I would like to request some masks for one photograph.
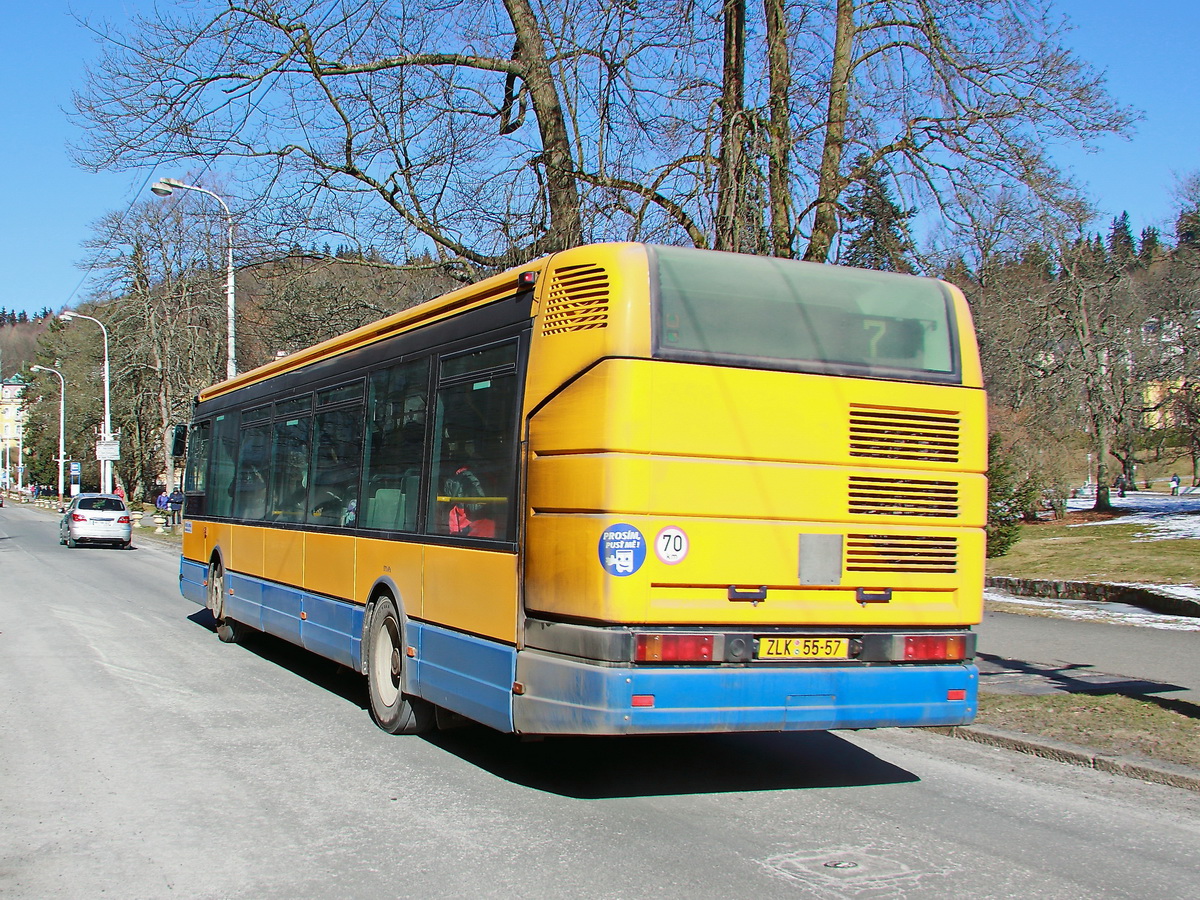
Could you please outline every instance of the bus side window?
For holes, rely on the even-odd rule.
[[[426,434],[426,408],[430,362],[427,358],[386,369],[372,374],[369,385],[363,492],[356,523],[361,527],[393,531],[416,531]]]
[[[211,449],[211,480],[207,493],[209,513],[216,516],[229,516],[232,512],[237,455],[239,418],[235,413],[216,416],[214,423],[213,438]]]
[[[307,521],[311,523],[338,526],[354,525],[357,521],[358,491],[361,462],[363,406],[359,403],[354,405],[321,412],[315,416]]]
[[[205,494],[210,451],[210,442],[211,422],[204,422],[192,425],[187,450],[187,462],[185,470],[184,489],[186,497],[185,514],[189,517],[207,514],[207,507]]]
[[[428,533],[509,541],[516,473],[513,439],[516,428],[518,383],[515,374],[486,376],[443,387],[438,391],[434,469],[431,479],[430,514],[427,525]]]
[[[243,430],[235,482],[232,515],[236,518],[259,520],[266,518],[268,481],[270,468],[270,425],[262,424]]]
[[[275,422],[272,455],[272,472],[271,515],[274,520],[284,522],[303,522],[307,497],[310,417],[306,415],[291,419],[283,419]]]

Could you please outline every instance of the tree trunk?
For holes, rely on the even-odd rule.
[[[524,69],[524,78],[538,123],[547,182],[547,199],[551,218],[549,232],[539,249],[548,252],[576,245],[582,241],[579,191],[569,133],[540,30],[529,0],[504,0],[516,38],[519,59]]]
[[[829,87],[828,111],[812,233],[804,258],[809,261],[826,262],[834,239],[839,231],[838,200],[844,187],[841,171],[841,165],[846,139],[853,51],[856,27],[854,20],[854,0],[837,0],[836,27]]]
[[[1107,511],[1111,509],[1109,478],[1107,460],[1111,443],[1108,425],[1103,421],[1101,416],[1093,417],[1095,436],[1095,451],[1097,455],[1097,484],[1096,497],[1093,510],[1098,511]]]
[[[793,258],[795,254],[794,250],[791,218],[792,200],[790,188],[790,149],[791,143],[789,98],[791,85],[787,35],[785,0],[764,0],[769,74],[770,138],[769,173],[770,221],[772,252],[775,257]]]
[[[733,251],[740,249],[738,236],[744,186],[744,158],[745,23],[746,13],[745,0],[724,0],[724,61],[723,90],[720,108],[721,116],[718,167],[717,205],[715,219],[715,249]]]

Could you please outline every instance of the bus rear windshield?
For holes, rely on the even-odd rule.
[[[757,368],[937,382],[959,382],[960,371],[952,302],[947,289],[935,279],[765,257],[658,246],[652,250],[656,303],[656,357]]]

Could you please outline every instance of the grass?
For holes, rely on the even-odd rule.
[[[1177,764],[1200,770],[1200,706],[1182,700],[1110,694],[1059,694],[1041,695],[981,694],[976,723],[1082,746],[1095,751]],[[987,574],[1039,579],[1100,582],[1169,583],[1196,583],[1197,540],[1187,539],[1140,541],[1147,525],[1088,524],[1116,516],[1087,512],[1071,512],[1065,519],[1022,526],[1021,540],[1004,557],[988,560]],[[989,608],[1035,616],[1040,612],[1009,604],[989,604]]]
[[[1106,753],[1167,762],[1200,769],[1200,706],[1177,700],[1089,694],[1015,695],[981,693],[976,723],[1078,745]]]
[[[1150,542],[1136,540],[1148,526],[1115,524],[1083,525],[1087,521],[1095,521],[1096,513],[1071,513],[1063,520],[1022,526],[1021,538],[1005,556],[988,560],[987,574],[1037,579],[1176,584],[1194,583],[1197,576],[1197,541],[1190,539],[1155,540]]]

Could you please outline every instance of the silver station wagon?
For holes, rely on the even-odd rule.
[[[105,494],[83,493],[74,497],[65,511],[60,523],[60,542],[73,549],[84,543],[112,544],[127,549],[131,548],[131,521],[129,511],[124,500],[115,495]]]

